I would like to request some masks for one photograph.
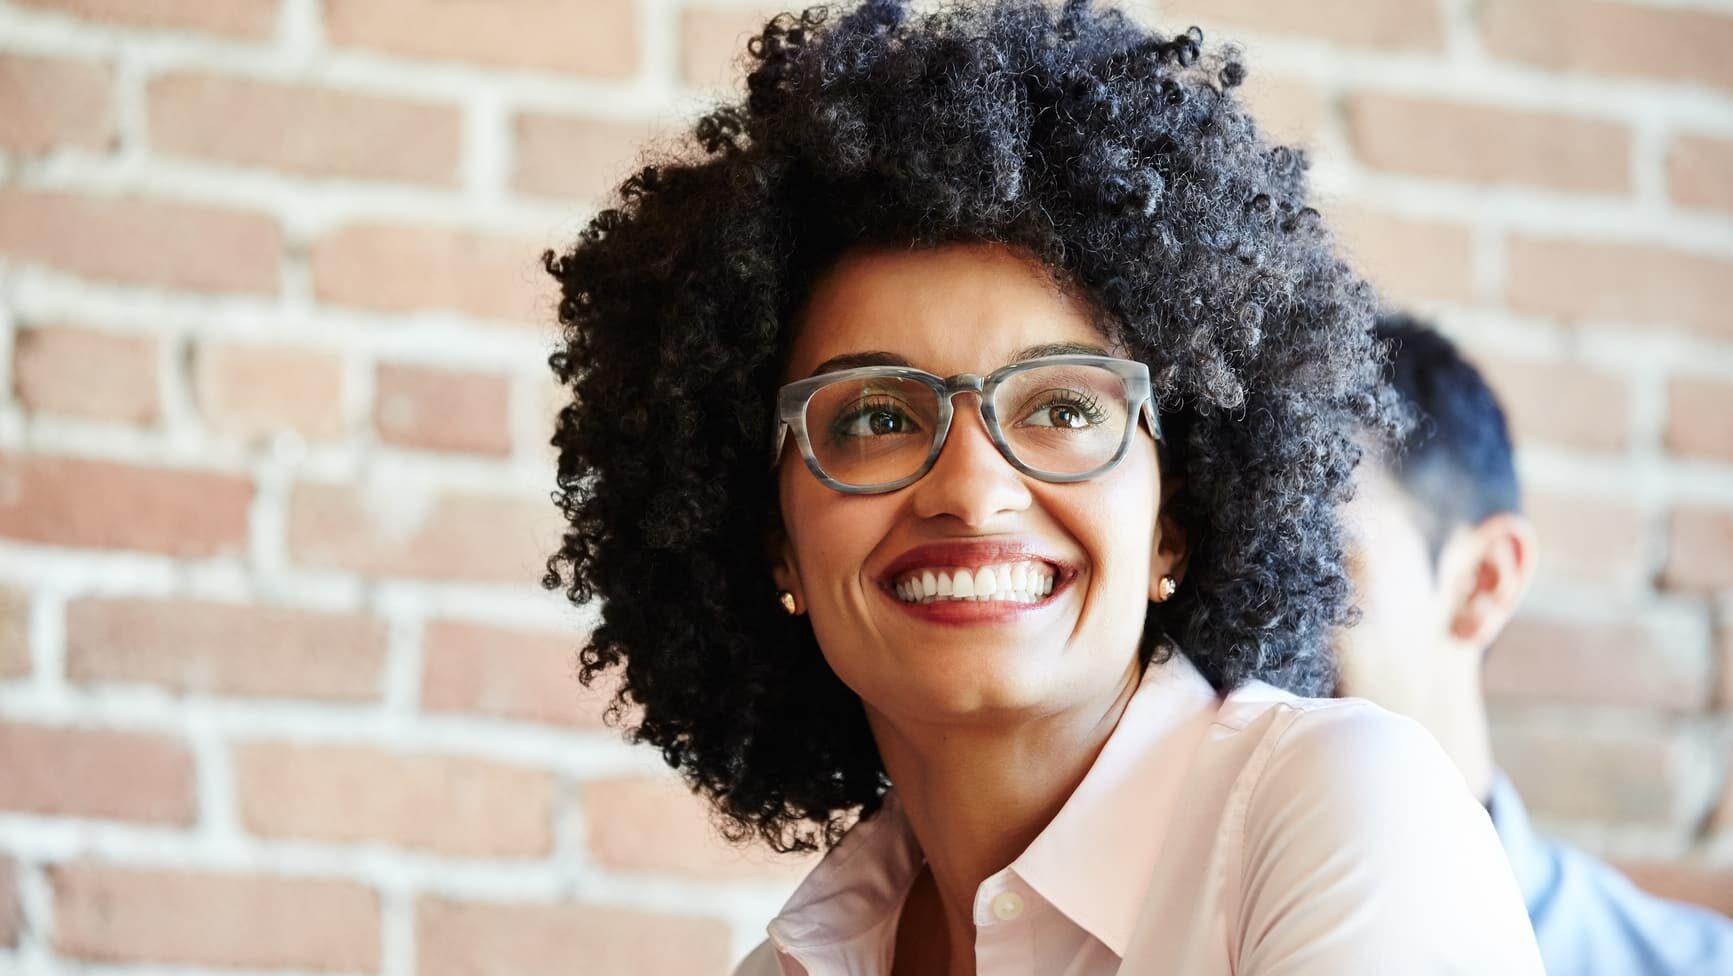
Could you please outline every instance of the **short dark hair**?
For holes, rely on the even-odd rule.
[[[1391,382],[1412,420],[1393,455],[1387,457],[1388,466],[1425,521],[1424,527],[1435,559],[1450,533],[1458,527],[1477,524],[1494,515],[1521,510],[1520,490],[1505,415],[1496,395],[1482,375],[1438,329],[1406,313],[1381,313],[1374,332],[1386,344],[1390,356]]]
[[[756,834],[778,848],[810,848],[837,838],[854,811],[871,812],[888,786],[860,701],[826,665],[809,622],[780,610],[764,550],[781,517],[774,473],[767,462],[786,351],[813,283],[851,248],[988,242],[1030,257],[1103,314],[1109,339],[1150,367],[1169,449],[1161,473],[1179,485],[1167,506],[1187,536],[1186,582],[1170,601],[1148,606],[1151,657],[1177,644],[1218,689],[1256,678],[1303,693],[1326,693],[1334,677],[1326,645],[1350,604],[1337,514],[1360,458],[1359,433],[1391,426],[1394,400],[1381,383],[1371,332],[1377,295],[1341,258],[1309,197],[1304,154],[1266,141],[1235,93],[1247,70],[1231,48],[1203,49],[1201,31],[1161,34],[1087,0],[981,0],[919,15],[898,0],[867,0],[773,19],[752,40],[744,96],[719,107],[627,181],[571,247],[545,261],[560,283],[563,341],[549,363],[570,392],[552,439],[559,452],[556,499],[568,523],[544,582],[579,603],[600,599],[600,621],[580,655],[583,681],[616,672],[633,731],[712,799],[735,835]]]

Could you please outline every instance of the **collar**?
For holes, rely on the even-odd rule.
[[[1199,740],[1216,715],[1220,702],[1215,692],[1185,655],[1176,652],[1167,662],[1147,668],[1139,688],[1088,773],[1052,821],[1011,867],[1052,905],[1123,958],[1167,835],[1167,828]]]
[[[821,859],[768,926],[768,932],[778,949],[822,950],[842,948],[896,921],[896,913],[925,860],[897,794],[888,790],[878,811],[850,828],[842,839]]]
[[[1494,828],[1511,864],[1525,902],[1531,913],[1552,881],[1554,866],[1544,844],[1534,831],[1525,807],[1510,781],[1501,771],[1493,779],[1488,808]]]
[[[1169,660],[1146,668],[1138,688],[1087,774],[1051,822],[1008,868],[1063,914],[1122,958],[1127,948],[1197,743],[1214,719],[1220,703],[1215,691],[1184,655],[1176,652]],[[838,949],[862,939],[878,940],[885,925],[894,925],[900,905],[925,859],[893,788],[876,814],[856,825],[816,867],[768,928],[779,949],[808,951]]]

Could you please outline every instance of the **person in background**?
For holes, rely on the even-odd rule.
[[[1548,971],[1553,976],[1676,976],[1733,973],[1733,921],[1704,909],[1668,901],[1642,892],[1616,870],[1588,854],[1535,834],[1521,800],[1492,757],[1481,670],[1487,649],[1516,611],[1534,571],[1537,553],[1536,532],[1523,514],[1506,421],[1494,392],[1449,340],[1429,326],[1403,314],[1381,315],[1375,332],[1391,347],[1393,384],[1415,417],[1395,457],[1368,451],[1348,513],[1349,561],[1361,619],[1338,634],[1339,695],[1366,699],[1419,721],[1433,733],[1486,805],[1519,882]]]

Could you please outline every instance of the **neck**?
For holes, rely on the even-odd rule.
[[[1432,693],[1420,709],[1411,715],[1432,733],[1458,768],[1475,797],[1484,803],[1489,799],[1495,770],[1482,683],[1481,653],[1466,649],[1446,656],[1452,664],[1435,672]]]
[[[868,709],[868,718],[888,775],[895,785],[911,827],[925,856],[943,916],[948,945],[969,961],[952,958],[950,972],[973,972],[973,902],[982,881],[1009,865],[1051,821],[1087,773],[1123,713],[1142,675],[1135,660],[1106,700],[1034,718],[950,723],[910,722]]]

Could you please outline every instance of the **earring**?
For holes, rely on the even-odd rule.
[[[782,607],[786,613],[792,616],[798,615],[798,606],[794,594],[787,590],[781,590],[778,594],[778,598]]]
[[[1177,589],[1178,583],[1172,575],[1164,574],[1158,583],[1157,596],[1157,602],[1165,602],[1173,596]]]

